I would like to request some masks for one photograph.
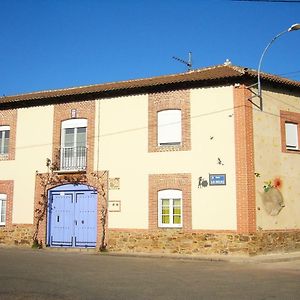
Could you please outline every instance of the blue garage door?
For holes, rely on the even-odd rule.
[[[86,185],[65,185],[49,190],[49,197],[48,222],[48,244],[53,247],[79,247],[83,248],[92,247],[96,247],[97,231],[97,193]]]

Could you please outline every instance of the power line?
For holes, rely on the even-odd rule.
[[[142,127],[137,127],[125,130],[123,130],[107,133],[101,134],[95,135],[91,137],[87,137],[87,142],[92,141],[96,139],[117,135],[133,132],[143,130],[148,130],[150,126],[140,126]],[[238,105],[240,106],[236,106],[215,111],[205,113],[196,115],[190,116],[190,119],[195,119],[208,116],[225,112],[233,111],[236,109],[243,107],[245,105]],[[275,100],[281,103],[298,111],[300,111],[300,107],[297,107],[273,96],[265,93],[264,98],[267,98]],[[49,143],[45,144],[39,144],[17,147],[15,147],[16,150],[27,149],[53,146],[53,143]],[[265,114],[274,116],[280,118],[281,118],[281,116],[270,112],[265,111],[261,111],[253,106],[253,109]],[[52,153],[52,149],[50,149],[51,154]],[[153,125],[153,127],[155,126],[157,125]],[[184,117],[183,120],[184,122]]]
[[[300,73],[300,70],[296,70],[298,71],[294,71],[283,73],[277,75],[282,76],[290,74]]]
[[[269,98],[268,97],[282,103],[283,104],[284,104],[290,107],[299,111],[300,111],[300,108],[293,105],[282,100],[268,94],[265,94],[264,97],[265,97]]]
[[[230,0],[233,2],[259,2],[280,3],[294,3],[299,4],[300,2],[300,0]]]
[[[100,138],[112,136],[127,133],[143,130],[148,130],[150,126],[141,126],[143,127],[138,127],[125,130],[118,131],[107,133],[95,135],[91,137],[87,137],[87,141],[92,141],[96,138]],[[219,110],[205,113],[192,116],[190,116],[190,119],[199,118],[221,113],[224,112],[231,111],[237,108],[243,107],[243,105],[239,105],[241,106],[229,107],[231,108],[226,108]],[[24,149],[28,149],[42,147],[53,146],[54,143],[48,143],[46,144],[39,144],[24,146],[19,147],[15,147],[16,150]],[[182,118],[183,122],[186,119]],[[157,125],[153,125],[154,128]]]

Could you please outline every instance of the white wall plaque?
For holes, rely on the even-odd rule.
[[[116,201],[117,200],[113,201],[108,201],[108,208],[109,212],[120,212],[121,210],[121,201]]]

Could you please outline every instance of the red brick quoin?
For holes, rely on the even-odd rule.
[[[237,233],[252,233],[256,231],[256,209],[255,190],[254,167],[254,148],[253,125],[253,108],[251,103],[248,99],[250,98],[251,94],[243,84],[234,88],[234,110],[235,142],[235,147],[236,151],[235,155],[236,159],[236,186],[237,208]]]

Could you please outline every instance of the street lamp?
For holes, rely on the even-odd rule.
[[[291,31],[299,30],[300,28],[300,23],[295,23],[297,24],[293,24],[291,27],[284,31],[276,35],[269,43],[265,48],[260,58],[258,68],[257,74],[258,78],[257,87],[258,85],[258,91],[257,96],[259,97],[260,101],[260,108],[261,112],[263,109],[262,96],[260,75],[261,73],[261,67],[263,59],[267,51],[274,42],[277,39],[284,34]]]

